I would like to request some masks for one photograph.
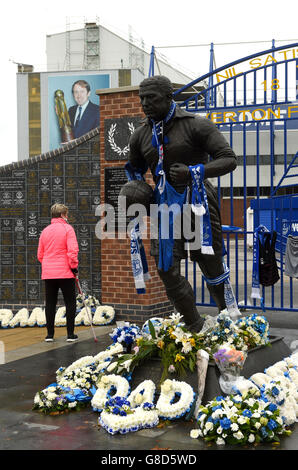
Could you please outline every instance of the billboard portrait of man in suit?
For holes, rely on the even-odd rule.
[[[95,104],[89,99],[91,91],[89,83],[85,80],[81,79],[73,83],[72,88],[72,94],[74,99],[77,104],[69,108],[68,111],[72,127],[74,138],[80,137],[88,132],[93,129],[99,126],[99,106]]]

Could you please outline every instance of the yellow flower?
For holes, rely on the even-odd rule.
[[[175,362],[179,362],[177,361],[181,362],[184,358],[185,360],[185,357],[179,354],[177,354],[176,353]]]
[[[160,340],[157,344],[158,348],[163,349],[164,347],[164,343],[165,345],[164,341]]]
[[[194,338],[190,338],[190,340],[189,341],[192,346],[195,346],[195,339]]]

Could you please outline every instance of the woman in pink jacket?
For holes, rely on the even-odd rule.
[[[62,204],[54,204],[51,208],[51,224],[46,227],[41,233],[39,241],[37,256],[42,266],[42,274],[41,278],[45,281],[45,297],[46,303],[45,310],[47,329],[47,336],[44,341],[53,341],[55,318],[58,294],[60,288],[62,292],[66,309],[67,341],[75,341],[78,337],[74,333],[74,325],[76,310],[76,302],[75,275],[78,271],[78,257],[79,247],[74,229],[69,225],[67,220],[68,214],[68,208]]]

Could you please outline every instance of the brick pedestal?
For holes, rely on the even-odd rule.
[[[102,296],[101,300],[103,305],[110,305],[115,308],[117,320],[125,320],[137,323],[142,323],[150,317],[167,315],[173,312],[173,307],[167,297],[163,284],[158,275],[154,260],[150,255],[150,240],[144,238],[143,242],[146,254],[151,280],[146,282],[146,294],[137,294],[132,273],[130,253],[130,241],[128,237],[119,239],[117,232],[114,239],[106,238],[101,241],[101,259],[102,275],[101,279],[102,291]],[[118,167],[123,167],[127,160],[120,157],[111,161],[106,159],[107,145],[105,138],[105,119],[114,119],[144,117],[140,104],[138,93],[138,87],[131,87],[127,88],[100,90],[96,92],[100,98],[100,172],[101,204],[105,203],[105,168]],[[148,174],[147,183],[152,183],[151,175]]]

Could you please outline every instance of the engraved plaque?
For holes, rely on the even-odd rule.
[[[39,282],[37,281],[29,280],[27,284],[27,296],[29,300],[38,300],[40,295],[39,290]]]
[[[79,191],[78,194],[78,209],[81,211],[89,211],[90,209],[90,195],[89,191]]]
[[[60,163],[54,163],[52,166],[52,174],[56,176],[63,176],[63,164],[62,162]]]
[[[75,176],[77,173],[77,166],[76,162],[69,162],[65,164],[65,172],[66,176]]]
[[[5,301],[9,301],[12,299],[13,299],[14,294],[13,287],[13,281],[11,280],[4,280],[6,281],[2,281],[0,285],[1,295],[1,299],[3,299]],[[3,272],[2,275],[3,277]]]
[[[110,168],[105,168],[105,192],[104,190],[105,198],[105,204],[109,204],[114,208],[115,214],[115,230],[125,230],[126,225],[128,221],[119,210],[118,203],[118,197],[121,189],[123,185],[127,182],[127,178],[123,167],[112,167]]]

